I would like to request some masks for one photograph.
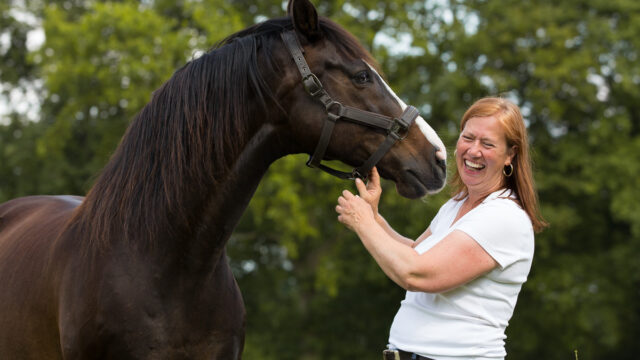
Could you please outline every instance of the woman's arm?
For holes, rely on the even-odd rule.
[[[375,219],[371,206],[361,198],[345,190],[338,201],[339,205],[335,208],[339,215],[338,219],[357,234],[366,248],[388,277],[405,289],[411,291],[436,292],[446,291],[461,285],[489,271],[497,266],[497,262],[474,240],[464,232],[455,230],[432,248],[423,254],[418,254],[413,248],[405,246],[391,237]],[[431,231],[427,230],[423,236]]]
[[[381,214],[376,214],[376,221],[385,231],[385,232],[395,240],[407,246],[414,248],[421,242],[432,234],[430,227],[427,228],[415,241],[400,234],[394,230],[382,216]]]
[[[415,241],[396,232],[380,214],[376,214],[375,219],[376,223],[393,239],[406,246],[410,247],[414,247],[416,243]]]

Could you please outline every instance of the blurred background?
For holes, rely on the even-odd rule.
[[[639,359],[640,354],[640,224],[640,2],[629,0],[473,0],[313,1],[319,12],[349,29],[378,59],[390,84],[407,103],[413,104],[439,133],[452,154],[462,113],[474,100],[487,95],[507,96],[521,107],[529,130],[543,215],[552,225],[536,237],[536,256],[507,332],[508,359]],[[0,11],[0,201],[31,194],[84,194],[119,142],[128,123],[173,71],[211,47],[215,42],[253,23],[285,15],[286,1],[182,0],[109,1],[87,0],[1,0]],[[388,328],[405,292],[385,277],[354,235],[337,222],[333,206],[341,190],[354,186],[305,167],[306,156],[296,155],[279,160],[271,167],[229,243],[228,254],[244,296],[248,314],[244,359],[378,359],[387,341]],[[448,196],[448,188],[438,195],[411,201],[398,196],[392,183],[385,181],[381,212],[396,229],[409,237],[419,236]]]

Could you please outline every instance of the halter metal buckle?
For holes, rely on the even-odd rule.
[[[311,73],[303,78],[303,86],[306,92],[310,94],[312,97],[316,97],[324,91],[323,87],[320,81],[315,74]]]
[[[394,118],[393,123],[390,128],[389,131],[389,135],[393,137],[397,140],[401,140],[405,139],[408,133],[408,127],[405,123],[400,120],[396,118]],[[402,134],[399,132],[403,132]]]

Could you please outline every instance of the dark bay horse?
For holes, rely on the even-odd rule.
[[[213,50],[183,66],[160,88],[131,124],[116,151],[85,198],[72,196],[36,196],[16,199],[0,205],[0,359],[240,359],[244,341],[244,305],[225,255],[226,243],[270,163],[290,153],[308,153],[320,158],[340,160],[363,171],[362,164],[376,163],[381,175],[396,182],[399,194],[413,199],[441,189],[445,181],[444,147],[428,124],[394,95],[376,71],[373,59],[349,33],[328,19],[319,17],[309,0],[291,0],[286,18],[268,20],[231,36]]]

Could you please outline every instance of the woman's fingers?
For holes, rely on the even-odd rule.
[[[346,209],[342,206],[341,205],[337,205],[335,208],[336,212],[340,214],[344,214],[346,211]]]
[[[349,200],[355,196],[349,191],[345,189],[342,193],[342,197],[343,197],[348,200]]]
[[[338,199],[338,204],[343,208],[345,208],[347,206],[348,202],[345,197],[341,196]]]
[[[375,166],[370,170],[369,180],[367,188],[371,187],[375,188],[379,188],[380,186],[380,177],[376,167]]]
[[[367,187],[361,179],[357,178],[355,181],[356,186],[359,194],[363,196],[363,197],[367,195]]]

